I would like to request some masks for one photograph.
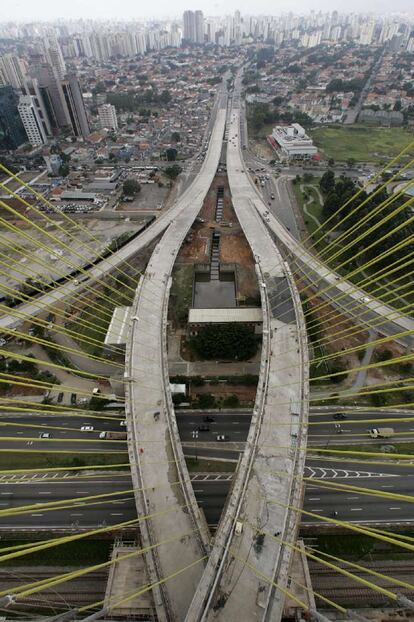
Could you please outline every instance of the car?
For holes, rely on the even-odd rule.
[[[86,432],[90,432],[94,431],[94,427],[90,425],[83,425],[85,426],[81,426],[80,431]]]
[[[371,298],[367,296],[364,296],[360,299],[365,303],[369,303],[371,300]]]
[[[43,432],[39,434],[39,438],[43,439],[41,438],[47,439],[52,437],[52,434],[48,432]]]
[[[333,414],[333,419],[336,420],[343,420],[347,419],[347,415],[343,413],[337,413]]]
[[[224,434],[220,434],[216,436],[216,440],[219,441],[227,441],[229,440],[229,436]]]
[[[61,403],[64,397],[64,393],[62,392],[60,392],[57,397],[57,402],[60,403]]]
[[[210,423],[211,422],[215,422],[215,418],[214,417],[210,415],[207,415],[203,417],[203,421],[206,422]]]
[[[122,427],[126,427],[127,423],[126,420],[121,420],[120,425]]]
[[[210,427],[207,425],[199,425],[198,427],[198,431],[201,432],[208,432],[210,431]]]
[[[275,196],[272,192],[271,197],[271,199],[274,200],[275,198]]]
[[[76,393],[72,393],[71,396],[71,403],[72,405],[76,405],[77,399],[77,395]]]

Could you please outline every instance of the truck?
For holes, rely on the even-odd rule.
[[[370,437],[375,439],[378,438],[389,438],[393,436],[394,434],[394,430],[393,428],[389,428],[383,427],[385,428],[374,428],[369,430]]]
[[[126,440],[127,438],[127,432],[122,431],[101,431],[99,435],[100,440],[101,439],[110,440]]]

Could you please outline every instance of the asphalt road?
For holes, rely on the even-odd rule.
[[[120,491],[125,491],[118,497],[92,500],[95,505],[82,506],[82,500],[78,505],[49,511],[34,507],[23,515],[0,518],[0,529],[41,528],[71,528],[103,526],[129,520],[137,516],[131,490],[132,486],[129,474],[94,472],[80,472],[75,475],[70,471],[61,473],[16,475],[0,475],[0,512],[14,507],[71,499]],[[213,457],[237,460],[240,452],[233,447],[243,447],[250,421],[249,413],[234,412],[201,414],[194,413],[176,413],[182,441],[188,445],[184,450],[187,455],[209,458]],[[305,500],[305,510],[329,517],[333,511],[338,511],[338,519],[359,522],[413,522],[414,516],[412,504],[403,501],[363,495],[359,492],[331,490],[307,481]],[[412,496],[414,488],[414,468],[397,464],[378,465],[355,461],[342,461],[337,458],[326,460],[319,458],[308,458],[304,476],[308,478],[374,489]],[[52,433],[54,438],[75,439],[65,445],[65,449],[78,451],[87,448],[103,451],[109,447],[119,449],[125,445],[97,439],[100,430],[120,430],[116,422],[91,419],[85,412],[85,417],[25,415],[1,416],[0,423],[33,424]],[[210,525],[217,525],[231,482],[231,473],[192,475],[196,498]],[[321,422],[322,426],[310,426],[311,438],[316,433],[327,433],[327,441],[338,443],[338,435],[329,434],[334,423],[324,423],[330,418],[320,412],[311,415],[311,422]],[[1,427],[1,436],[36,436],[40,430],[13,425]],[[366,429],[369,424],[349,424],[350,419],[378,417],[374,410],[347,414],[348,419],[341,422],[342,427],[351,426],[356,429]],[[78,430],[81,425],[94,425],[97,429],[89,435],[100,442],[80,444],[78,440],[86,435]],[[216,434],[228,434],[230,441],[221,445],[216,442]],[[411,422],[392,425],[396,430],[414,427]],[[2,441],[0,445],[1,449],[24,444]],[[315,517],[302,517],[305,524],[319,522]],[[39,440],[27,449],[46,448]],[[46,446],[61,449],[64,443],[51,442]],[[52,425],[76,429],[72,430],[52,430]],[[198,427],[207,425],[210,431],[200,432]],[[215,418],[208,423],[203,420],[207,416]],[[194,431],[198,431],[198,439],[193,438]],[[385,441],[371,441],[381,444]]]

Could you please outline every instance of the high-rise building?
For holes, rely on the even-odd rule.
[[[61,48],[57,39],[56,36],[51,36],[44,41],[45,54],[47,62],[55,69],[59,79],[63,79],[66,72],[66,67]]]
[[[6,54],[0,57],[0,84],[5,85],[9,85],[16,89],[20,89],[23,86],[26,74],[26,66],[22,60],[13,54]]]
[[[48,118],[51,126],[54,130],[67,128],[71,126],[71,122],[68,107],[65,98],[61,82],[54,67],[45,62],[35,64],[31,70],[32,75],[37,81],[47,113]]]
[[[197,43],[201,44],[204,43],[204,19],[203,12],[200,10],[194,11],[188,10],[184,12],[183,17],[184,28],[183,39],[188,42]]]
[[[195,42],[195,17],[194,12],[190,10],[186,10],[183,15],[183,22],[184,26],[183,39],[189,42]]]
[[[44,100],[44,96],[39,86],[38,81],[34,78],[27,77],[24,86],[22,90],[24,95],[31,96],[33,103],[36,108],[38,117],[42,125],[43,131],[46,136],[52,136],[52,127],[47,109],[46,103]]]
[[[204,43],[204,18],[203,13],[201,10],[197,10],[196,12],[195,10],[195,42],[200,44]]]
[[[90,133],[90,129],[87,117],[80,86],[75,74],[68,74],[67,78],[62,83],[62,87],[65,100],[69,113],[70,123],[74,134],[78,137],[87,137]]]
[[[27,141],[27,137],[18,110],[18,96],[11,86],[4,86],[0,88],[0,149],[10,150],[14,150]]]
[[[116,130],[118,129],[118,125],[115,106],[108,104],[104,104],[98,107],[98,112],[101,128],[104,128]]]
[[[22,95],[19,100],[18,111],[30,144],[34,146],[39,146],[47,142],[47,137],[44,131],[43,126],[34,102],[34,98],[29,95]]]

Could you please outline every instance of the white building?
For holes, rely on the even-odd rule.
[[[18,111],[20,116],[30,144],[34,146],[39,146],[45,144],[47,141],[47,137],[38,112],[32,97],[27,95],[19,97]]]
[[[116,130],[118,129],[118,125],[116,113],[116,110],[114,106],[110,104],[104,104],[98,107],[98,112],[101,128],[104,128]]]
[[[281,151],[284,156],[289,159],[304,159],[314,157],[317,153],[317,149],[313,144],[312,140],[306,133],[304,128],[299,123],[294,123],[289,126],[277,126],[273,129],[272,138]]]

